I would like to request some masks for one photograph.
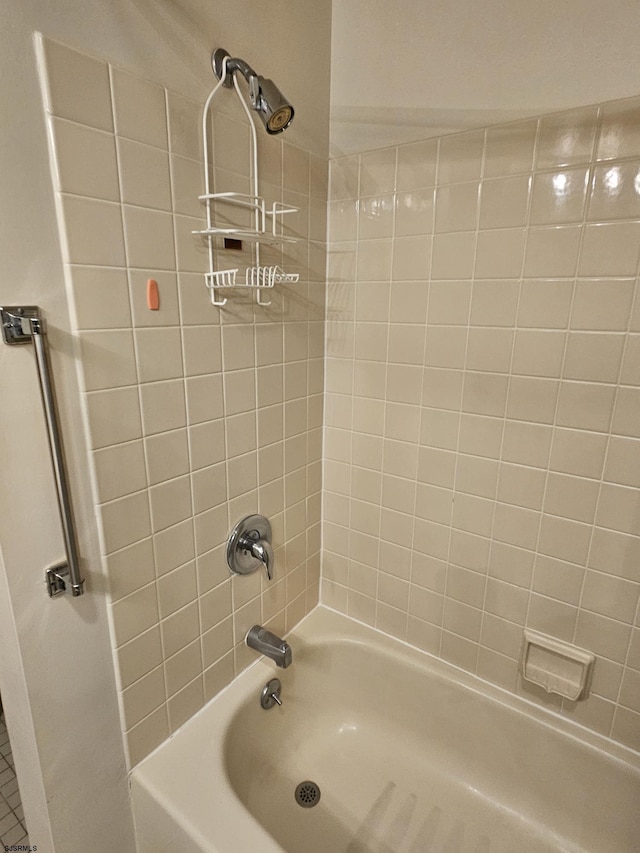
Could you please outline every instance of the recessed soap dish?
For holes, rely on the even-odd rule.
[[[595,656],[590,652],[546,635],[525,628],[521,668],[523,678],[542,687],[546,692],[557,694],[573,701],[586,698],[588,694]]]

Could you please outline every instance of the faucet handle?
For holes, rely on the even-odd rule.
[[[252,541],[250,549],[252,554],[264,564],[268,580],[272,580],[273,575],[274,553],[272,546],[266,539],[259,539],[256,541]]]
[[[238,522],[233,529],[227,543],[227,562],[232,574],[248,574],[253,572],[262,564],[265,568],[269,580],[273,579],[274,553],[271,543],[271,526],[268,520],[263,516],[254,514],[245,517]]]

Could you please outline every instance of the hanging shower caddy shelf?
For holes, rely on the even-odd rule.
[[[257,304],[270,305],[270,301],[262,301],[260,294],[262,290],[273,288],[276,283],[298,283],[299,273],[287,273],[278,265],[265,265],[260,263],[260,245],[278,245],[297,242],[297,238],[283,234],[283,218],[288,214],[297,213],[299,209],[276,201],[269,205],[257,192],[258,182],[257,143],[255,126],[249,110],[241,94],[235,74],[232,79],[237,95],[249,121],[251,141],[250,156],[250,171],[253,193],[249,194],[237,192],[211,192],[210,177],[212,170],[208,132],[211,104],[216,94],[226,80],[226,59],[222,65],[222,76],[206,100],[203,111],[202,128],[204,159],[205,191],[199,198],[206,206],[207,228],[192,231],[192,234],[201,236],[207,241],[209,260],[209,269],[205,274],[205,283],[210,292],[212,305],[222,306],[227,302],[227,298],[218,299],[217,290],[227,288],[251,288],[255,290]],[[216,252],[215,240],[226,238],[245,241],[252,245],[252,264],[242,273],[239,268],[216,269]],[[215,206],[220,204],[246,209],[252,213],[253,226],[247,228],[215,224]]]

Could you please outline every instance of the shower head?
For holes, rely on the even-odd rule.
[[[292,122],[294,115],[294,109],[277,87],[272,80],[260,76],[242,59],[230,57],[226,50],[219,48],[212,54],[212,64],[215,75],[219,79],[224,78],[224,85],[230,88],[233,84],[233,77],[236,71],[240,72],[248,83],[251,108],[257,112],[265,127],[268,134],[276,134],[285,130]],[[224,61],[226,57],[226,69]]]

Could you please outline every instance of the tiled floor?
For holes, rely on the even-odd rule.
[[[7,847],[14,845],[27,846],[29,843],[17,780],[14,768],[13,758],[4,716],[4,713],[0,713],[0,846]]]

